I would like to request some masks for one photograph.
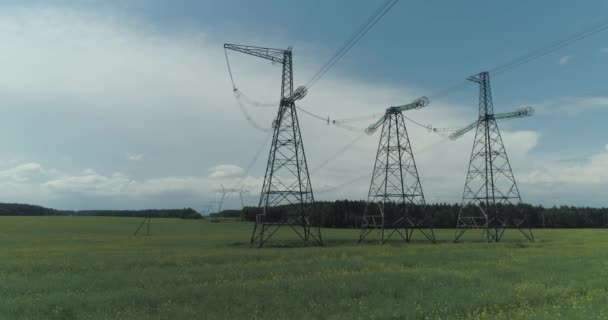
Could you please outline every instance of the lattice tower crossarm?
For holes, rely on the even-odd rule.
[[[522,229],[523,225],[530,222],[521,210],[521,198],[498,126],[497,119],[504,119],[532,115],[532,109],[522,109],[512,113],[500,115],[494,115],[489,76],[489,72],[483,72],[468,79],[479,84],[479,118],[474,124],[467,127],[454,134],[451,138],[455,139],[473,128],[477,128],[474,141],[459,214],[454,241],[458,241],[467,230],[473,228],[482,230],[486,241],[500,241],[506,229],[510,227],[515,227],[525,235],[531,242],[534,238],[530,228]],[[507,210],[515,210],[516,214],[504,215]]]
[[[380,243],[383,244],[396,234],[407,242],[411,241],[414,230],[419,230],[425,237],[434,242],[435,238],[429,215],[426,215],[424,210],[426,203],[402,111],[399,107],[392,107],[387,109],[382,125],[382,129],[366,205],[360,231],[359,242],[363,241],[373,232],[377,232]]]

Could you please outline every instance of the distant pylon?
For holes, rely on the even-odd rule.
[[[222,185],[221,184],[221,189],[216,190],[220,195],[220,199],[218,202],[218,207],[217,212],[219,213],[222,211],[223,207],[225,201],[227,196],[234,195],[238,195],[239,199],[240,199],[241,209],[245,208],[244,207],[244,203],[243,194],[249,194],[249,190],[245,190],[242,188],[226,188]]]
[[[434,232],[431,225],[431,219],[426,214],[424,208],[426,204],[412,149],[406,128],[402,111],[414,108],[419,108],[428,105],[428,99],[424,98],[409,105],[388,108],[384,117],[375,124],[368,128],[368,133],[374,131],[382,123],[382,129],[377,154],[360,232],[359,242],[363,241],[372,231],[377,231],[380,242],[382,245],[396,233],[407,242],[411,241],[414,230],[418,229],[430,241],[435,242]]]
[[[521,229],[525,224],[529,225],[525,215],[519,206],[521,202],[521,198],[498,127],[497,119],[505,119],[528,116],[533,112],[531,108],[521,109],[515,112],[494,115],[489,76],[489,72],[483,72],[467,79],[479,84],[479,119],[469,126],[453,134],[450,138],[454,139],[476,127],[476,132],[461,204],[454,242],[458,240],[469,228],[483,229],[483,235],[488,242],[497,242],[501,240],[506,228],[515,227],[530,241],[534,241],[532,230],[528,226],[527,230]],[[516,210],[518,217],[508,220],[504,213],[506,209]]]

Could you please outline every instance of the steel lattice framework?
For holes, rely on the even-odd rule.
[[[454,241],[458,240],[469,228],[482,229],[487,242],[500,241],[506,229],[510,227],[515,227],[523,233],[530,241],[535,241],[531,229],[523,230],[522,226],[526,223],[526,216],[519,206],[522,201],[499,129],[496,119],[505,119],[528,116],[534,112],[531,108],[521,109],[515,112],[494,115],[489,76],[489,72],[483,72],[467,79],[479,84],[479,117],[477,121],[465,128],[451,135],[453,140],[476,127],[476,131],[457,224],[457,228]],[[504,214],[505,208],[515,208],[520,216],[508,221]]]
[[[251,243],[257,243],[261,248],[282,226],[288,226],[303,240],[307,241],[311,238],[319,244],[323,244],[320,229],[320,217],[314,215],[314,198],[303,144],[296,109],[295,101],[303,98],[307,92],[306,88],[301,87],[294,91],[293,77],[292,53],[291,48],[286,50],[228,44],[224,48],[263,58],[282,65],[281,97],[278,113],[273,123],[273,136],[259,203],[259,208],[251,238]]]
[[[423,98],[409,105],[388,108],[384,117],[368,129],[368,133],[373,132],[382,122],[382,129],[377,154],[360,232],[359,242],[363,241],[372,231],[377,231],[382,245],[396,233],[409,243],[415,229],[419,229],[424,236],[434,242],[435,238],[432,228],[426,229],[429,225],[430,219],[424,214],[425,200],[412,149],[405,124],[402,110],[424,107],[428,104],[428,99]],[[417,216],[413,214],[414,207],[422,212]]]

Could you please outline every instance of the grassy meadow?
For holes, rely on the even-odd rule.
[[[452,244],[453,230],[441,230],[437,232],[440,243],[432,244],[422,241],[406,244],[396,241],[384,246],[374,243],[356,244],[357,230],[324,230],[325,247],[300,246],[298,242],[285,241],[264,249],[250,248],[248,241],[251,230],[250,223],[168,219],[152,219],[150,236],[131,236],[141,219],[134,218],[78,217],[0,217],[0,319],[608,319],[608,230],[537,230],[537,243],[527,243],[517,231],[507,231],[503,243],[482,243],[479,232],[466,233],[464,243]],[[286,228],[276,236],[282,239],[296,239]]]

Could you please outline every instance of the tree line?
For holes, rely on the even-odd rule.
[[[565,206],[546,207],[523,204],[518,206],[508,206],[500,207],[501,219],[508,222],[518,221],[523,212],[527,217],[527,221],[532,228],[601,228],[608,227],[608,208],[600,208]],[[86,210],[80,211],[58,210],[35,205],[8,203],[0,203],[0,216],[94,216],[127,217],[175,218],[188,219],[201,219],[202,217],[198,212],[190,208],[176,209],[132,210]],[[340,200],[331,202],[325,201],[317,202],[312,206],[306,207],[315,223],[320,223],[323,227],[338,228],[358,228],[361,224],[362,218],[366,205],[365,201]],[[420,222],[428,218],[426,222],[436,228],[452,228],[456,225],[460,209],[460,204],[437,203],[424,206],[409,206],[408,211],[413,220]],[[212,214],[212,217],[239,217],[248,221],[254,221],[260,210],[256,207],[247,207],[242,210],[228,210],[218,213]],[[280,219],[283,215],[295,212],[299,208],[292,206],[275,207],[267,212],[266,221]],[[393,208],[389,205],[387,209],[387,215],[395,214],[398,208]],[[378,214],[377,208],[373,207],[368,208],[370,214]],[[465,208],[465,210],[478,210],[475,208]]]
[[[501,206],[496,208],[500,213],[501,220],[511,224],[517,223],[524,214],[527,218],[525,225],[534,228],[601,228],[608,227],[608,208],[600,208],[565,206],[544,207],[525,204],[514,206]],[[366,201],[341,200],[330,202],[316,202],[313,207],[305,208],[310,211],[312,217],[316,223],[321,222],[322,227],[343,228],[357,228],[361,225],[362,217],[366,207]],[[436,228],[452,228],[456,226],[461,207],[459,204],[437,203],[439,204],[428,204],[424,207],[415,205],[408,206],[408,213],[416,223],[426,222]],[[283,215],[296,212],[297,207],[289,206],[274,208],[267,213],[267,220],[279,219]],[[256,207],[245,207],[242,213],[243,220],[254,221],[260,210]],[[388,215],[394,214],[398,209],[389,205],[386,210]],[[370,214],[379,214],[376,206],[371,206],[367,209]],[[479,209],[472,207],[464,208],[471,213]]]
[[[0,216],[97,216],[120,217],[141,217],[164,218],[199,219],[203,218],[198,212],[190,208],[178,209],[161,209],[139,210],[84,210],[80,211],[62,210],[58,210],[35,205],[11,203],[0,203]]]

